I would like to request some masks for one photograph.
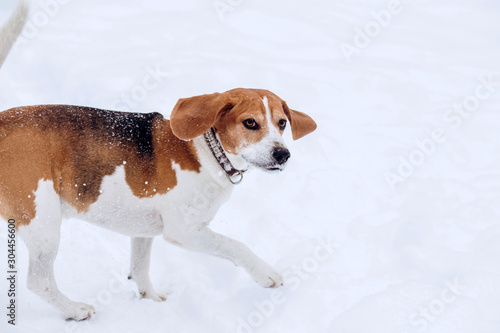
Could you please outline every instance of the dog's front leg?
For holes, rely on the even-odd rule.
[[[283,279],[275,270],[262,260],[255,255],[247,246],[240,242],[214,232],[206,227],[201,227],[189,230],[184,229],[179,231],[178,227],[174,230],[166,228],[164,232],[164,238],[168,241],[176,245],[192,250],[221,257],[232,261],[235,265],[244,267],[257,283],[263,287],[277,287],[283,284]]]
[[[145,237],[132,237],[131,244],[131,262],[129,279],[133,279],[136,283],[138,287],[139,293],[143,298],[149,298],[155,301],[165,301],[167,295],[158,293],[153,288],[150,280],[149,273],[150,257],[153,238]]]

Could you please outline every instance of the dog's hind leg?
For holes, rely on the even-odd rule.
[[[36,216],[29,224],[19,227],[19,233],[28,248],[29,254],[29,267],[27,281],[27,287],[47,302],[60,310],[66,319],[81,320],[90,318],[95,311],[93,307],[89,305],[72,301],[60,292],[57,286],[54,275],[54,262],[58,251],[60,239],[60,228],[62,219],[60,199],[52,187],[52,182],[41,181],[37,190],[35,193],[36,197],[35,201],[37,209]]]
[[[145,237],[133,237],[131,241],[131,257],[130,274],[129,279],[133,279],[136,283],[141,297],[151,299],[158,302],[166,300],[166,294],[156,293],[152,286],[149,275],[149,270],[151,249],[153,241],[153,238]]]

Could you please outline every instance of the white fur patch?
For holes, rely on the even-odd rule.
[[[124,166],[119,166],[112,175],[104,177],[100,189],[101,193],[96,202],[92,204],[86,213],[78,214],[74,208],[65,202],[64,209],[65,217],[74,217],[82,219],[119,233],[136,237],[152,237],[161,234],[163,229],[162,219],[155,208],[158,195],[151,198],[139,198],[135,196],[125,180],[125,171]]]
[[[267,170],[283,170],[286,165],[277,165],[273,155],[274,149],[278,147],[286,147],[282,137],[280,133],[273,123],[272,121],[272,117],[267,96],[262,99],[266,112],[266,125],[268,129],[268,133],[260,142],[249,145],[241,150],[240,154],[246,162],[247,161],[250,165]]]
[[[43,244],[50,244],[59,240],[59,230],[62,219],[61,212],[61,199],[54,189],[52,181],[44,180],[40,180],[37,189],[33,195],[35,196],[36,217],[30,222],[30,224],[19,227],[20,233],[25,241],[31,245],[40,248],[44,246]]]

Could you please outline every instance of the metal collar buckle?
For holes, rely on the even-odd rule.
[[[205,140],[210,150],[220,165],[223,170],[225,171],[226,175],[231,183],[236,185],[241,183],[243,180],[243,175],[246,170],[241,170],[235,169],[229,160],[225,153],[221,144],[217,138],[215,134],[215,130],[212,128],[204,134]]]

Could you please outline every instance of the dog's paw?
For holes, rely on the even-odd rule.
[[[283,285],[284,281],[282,276],[269,266],[266,265],[259,270],[253,274],[254,278],[258,284],[262,287],[269,288],[275,288]]]
[[[95,314],[95,310],[93,306],[83,303],[76,303],[76,302],[70,307],[66,308],[64,314],[67,320],[71,320],[80,321],[89,319]]]
[[[141,293],[140,291],[141,298],[151,299],[157,302],[161,302],[166,301],[168,294],[169,293],[159,293],[152,291],[142,291]]]

